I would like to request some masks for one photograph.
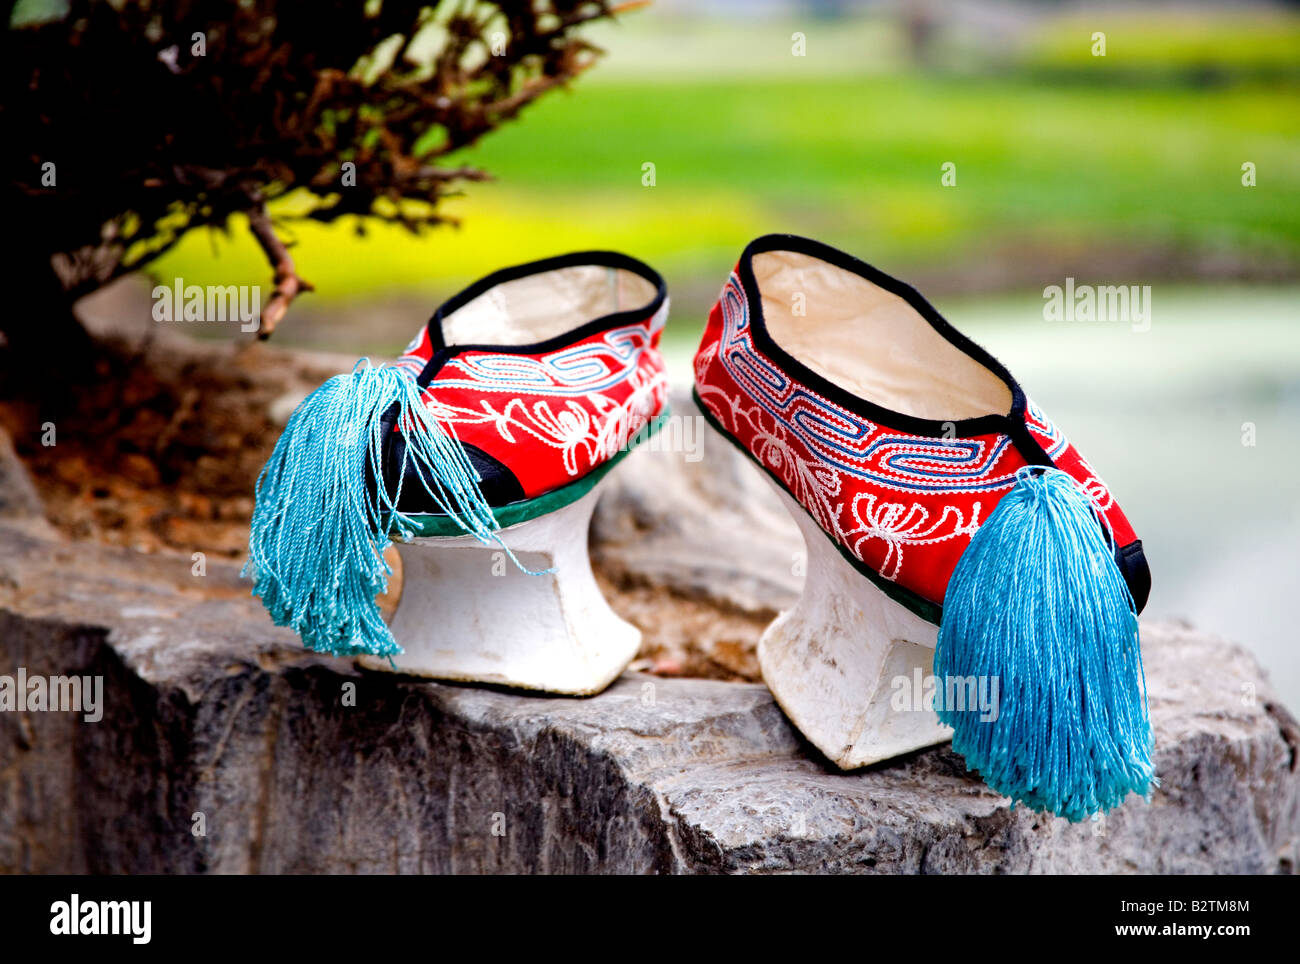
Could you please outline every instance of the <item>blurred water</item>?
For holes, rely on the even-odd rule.
[[[1001,359],[1113,488],[1144,544],[1153,572],[1153,592],[1144,616],[1186,619],[1198,627],[1245,644],[1258,656],[1288,707],[1300,711],[1300,655],[1289,606],[1300,598],[1300,508],[1300,447],[1300,288],[1170,288],[1155,286],[1150,330],[1136,333],[1128,323],[1045,322],[1040,296],[971,300],[937,299],[944,315]],[[689,339],[682,337],[669,348],[675,384],[689,384]],[[1252,424],[1255,444],[1242,444]]]

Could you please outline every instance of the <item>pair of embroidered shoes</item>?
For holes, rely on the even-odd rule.
[[[954,329],[912,288],[829,246],[789,235],[769,235],[748,245],[711,313],[695,363],[695,399],[708,422],[764,470],[803,531],[809,557],[803,597],[767,629],[758,650],[765,681],[792,722],[836,765],[851,769],[949,739],[987,783],[1014,800],[1077,820],[1119,804],[1129,792],[1150,793],[1152,741],[1136,624],[1151,584],[1141,544],[1105,484],[999,362]],[[276,623],[293,627],[311,649],[417,674],[576,694],[597,693],[621,673],[638,649],[639,632],[612,613],[594,583],[586,551],[587,527],[603,476],[667,417],[667,380],[658,345],[669,308],[665,284],[653,268],[621,254],[586,252],[510,268],[485,277],[441,306],[393,367],[359,366],[325,383],[296,410],[258,482],[247,572]],[[397,535],[406,586],[390,626],[374,602],[392,574],[381,553]]]

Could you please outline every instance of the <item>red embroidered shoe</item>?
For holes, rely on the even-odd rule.
[[[1145,603],[1151,582],[1141,543],[1106,485],[999,362],[952,327],[914,289],[831,247],[795,236],[770,235],[748,245],[711,314],[695,363],[695,397],[710,423],[768,473],[805,533],[809,560],[804,597],[766,631],[759,653],[765,679],[793,722],[831,759],[843,767],[861,766],[949,738],[995,788],[1016,799],[1078,819],[1151,784],[1150,739],[1135,617]]]
[[[451,430],[479,474],[481,491],[490,506],[510,509],[496,515],[515,522],[541,514],[594,484],[593,474],[607,470],[635,436],[666,411],[667,377],[658,347],[669,305],[661,276],[642,262],[613,252],[583,252],[512,267],[490,274],[444,303],[395,364],[415,377],[426,410],[440,425]],[[454,535],[463,530],[444,516],[441,505],[418,479],[418,467],[406,459],[403,433],[393,431],[384,455],[385,481],[396,492],[403,465],[406,477],[398,509],[414,516],[417,535]]]
[[[586,552],[586,534],[598,483],[631,447],[654,431],[666,414],[667,377],[658,346],[669,303],[660,275],[639,261],[610,252],[584,252],[513,267],[487,276],[441,306],[394,366],[372,367],[363,361],[350,375],[335,376],[296,409],[259,480],[247,571],[276,623],[294,628],[309,648],[332,654],[379,657],[370,664],[441,678],[475,680],[566,693],[596,693],[621,672],[638,648],[639,632],[610,611],[594,582]],[[374,602],[392,572],[382,557],[390,532],[400,539],[404,589],[390,628]]]

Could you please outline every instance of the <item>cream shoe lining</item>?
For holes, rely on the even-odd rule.
[[[754,255],[752,262],[767,330],[774,342],[813,371],[851,393],[884,408],[919,418],[952,421],[1009,412],[1012,392],[998,376],[945,339],[905,299],[852,272],[800,252],[772,251]]]
[[[605,315],[650,304],[656,296],[656,286],[638,274],[624,269],[597,265],[582,265],[560,268],[507,281],[493,287],[442,319],[443,340],[449,346],[472,344],[518,346],[545,341]]]

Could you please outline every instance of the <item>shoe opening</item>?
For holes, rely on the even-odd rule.
[[[752,271],[761,300],[761,311],[768,335],[777,346],[827,381],[876,406],[917,418],[955,421],[1008,412],[1013,394],[1004,379],[959,347],[908,300],[848,268],[807,253],[789,250],[768,250],[752,255]]]
[[[594,264],[564,266],[527,274],[493,285],[441,319],[443,342],[449,346],[482,344],[516,346],[536,344],[557,337],[592,319],[642,307],[651,308],[658,292],[657,285],[636,272],[620,267]]]

